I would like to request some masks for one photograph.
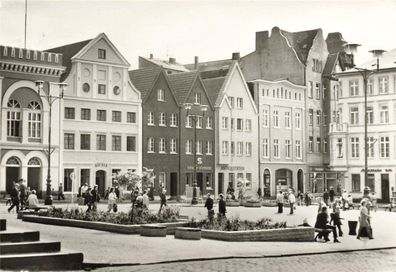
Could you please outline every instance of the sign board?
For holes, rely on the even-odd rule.
[[[368,172],[392,172],[392,169],[381,169],[378,168],[374,169],[368,169]],[[365,172],[365,169],[362,169],[361,172]]]
[[[221,170],[237,171],[244,171],[245,169],[245,167],[241,166],[234,166],[222,165],[221,168]]]
[[[107,167],[108,166],[107,163],[95,163],[95,167]]]

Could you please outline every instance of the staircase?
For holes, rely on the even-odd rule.
[[[0,269],[19,270],[67,270],[82,269],[83,253],[67,252],[61,251],[61,246],[60,242],[50,242],[40,241],[40,233],[37,231],[26,231],[18,229],[7,230],[6,221],[5,219],[0,219]]]

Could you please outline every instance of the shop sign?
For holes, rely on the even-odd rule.
[[[222,165],[221,168],[221,170],[237,171],[244,171],[245,169],[245,167],[241,166],[234,166]]]
[[[378,168],[374,169],[368,169],[368,172],[392,172],[392,169],[381,169]],[[361,172],[365,172],[365,169],[362,169]]]
[[[212,169],[212,167],[210,166],[197,166],[197,168],[195,169],[200,170],[207,170],[211,171]],[[188,165],[187,170],[194,170],[194,167],[193,166],[189,166]]]
[[[107,163],[95,163],[95,167],[107,167],[108,166]]]

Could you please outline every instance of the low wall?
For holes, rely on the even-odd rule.
[[[70,219],[65,219],[61,218],[49,217],[30,215],[23,215],[22,218],[23,221],[53,225],[57,225],[75,227],[92,229],[111,232],[117,233],[130,234],[140,234],[140,225],[125,225],[102,222],[89,221]],[[179,221],[181,222],[162,223],[158,223],[167,227],[167,234],[174,234],[177,227],[182,227],[186,225],[186,221]]]
[[[309,242],[314,241],[315,231],[314,233],[314,228],[306,227],[295,227],[293,228],[272,229],[264,230],[259,230],[237,231],[224,231],[210,230],[202,229],[201,234],[202,238],[213,239],[227,241],[288,241]]]

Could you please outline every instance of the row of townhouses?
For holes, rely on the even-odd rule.
[[[201,192],[218,195],[242,181],[255,194],[259,189],[264,197],[274,197],[277,191],[292,187],[297,190],[319,193],[334,186],[338,191],[344,188],[357,197],[367,185],[381,200],[387,201],[396,184],[396,51],[387,52],[380,61],[380,70],[370,76],[368,83],[368,180],[366,185],[364,166],[364,91],[362,75],[353,69],[353,55],[345,53],[345,41],[340,33],[329,33],[325,40],[321,29],[291,33],[274,26],[271,31],[256,32],[256,49],[246,57],[234,52],[230,59],[200,62],[197,55],[192,64],[180,64],[173,58],[166,60],[140,56],[138,69],[128,71],[130,65],[105,34],[99,34],[96,38],[43,51],[31,50],[6,46],[0,46],[0,117],[1,121],[0,150],[0,192],[8,193],[14,180],[21,178],[27,180],[29,186],[40,192],[45,192],[48,166],[49,127],[51,131],[51,167],[52,187],[56,190],[59,183],[63,182],[66,194],[76,193],[81,184],[98,185],[101,193],[112,184],[112,178],[115,173],[131,170],[139,172],[145,167],[155,170],[155,193],[165,187],[170,197],[178,198],[189,193],[194,182],[194,175]],[[374,59],[363,66],[371,70]],[[36,81],[43,81],[43,87],[38,89]],[[67,83],[66,91],[60,83]]]

